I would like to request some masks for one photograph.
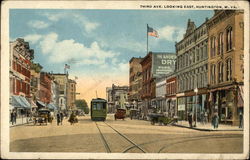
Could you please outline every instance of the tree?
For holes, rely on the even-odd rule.
[[[80,100],[76,100],[75,103],[77,108],[83,110],[85,114],[88,114],[89,113],[89,109],[87,103],[84,99],[78,99]]]

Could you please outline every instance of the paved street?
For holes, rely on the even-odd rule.
[[[195,130],[173,126],[167,126],[151,125],[149,121],[135,120],[128,119],[114,121],[113,115],[108,115],[106,122],[95,122],[91,121],[89,116],[79,117],[79,123],[74,125],[70,125],[65,118],[63,125],[57,126],[55,120],[50,124],[42,126],[29,124],[10,128],[10,151],[13,152],[100,152],[123,153],[183,153],[181,152],[190,153],[242,153],[243,149],[243,131],[220,131],[212,132]]]

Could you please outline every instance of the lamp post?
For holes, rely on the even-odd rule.
[[[197,98],[198,88],[195,88],[194,91],[196,93],[195,96],[195,122],[194,127],[196,127],[197,119]]]

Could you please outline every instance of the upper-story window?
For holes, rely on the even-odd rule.
[[[194,64],[195,62],[195,51],[193,49],[192,54],[192,60]]]
[[[224,67],[222,62],[219,62],[218,65],[218,82],[220,82],[218,83],[223,82],[223,72],[224,68],[223,70]]]
[[[228,51],[232,49],[232,40],[233,32],[232,27],[229,27],[226,31],[226,42],[227,42],[226,46],[227,50]]]
[[[221,33],[219,34],[218,47],[218,55],[221,54],[223,54],[223,33]]]
[[[212,64],[210,70],[211,68],[210,78],[211,84],[215,84],[216,78],[215,80],[216,69],[216,65],[214,64]]]
[[[213,57],[215,56],[216,47],[215,42],[216,44],[216,37],[212,36],[214,37],[211,37],[210,42],[210,56]]]
[[[196,50],[196,61],[199,61],[200,57],[200,56],[199,53],[200,55],[199,49],[198,47]]]
[[[226,80],[228,81],[232,80],[232,61],[230,58],[226,60]]]

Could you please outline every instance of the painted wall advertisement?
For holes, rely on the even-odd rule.
[[[168,74],[174,71],[175,67],[176,60],[176,56],[175,53],[166,53],[162,52],[164,53],[153,53],[152,56],[153,60],[152,69],[153,77],[160,77]]]

